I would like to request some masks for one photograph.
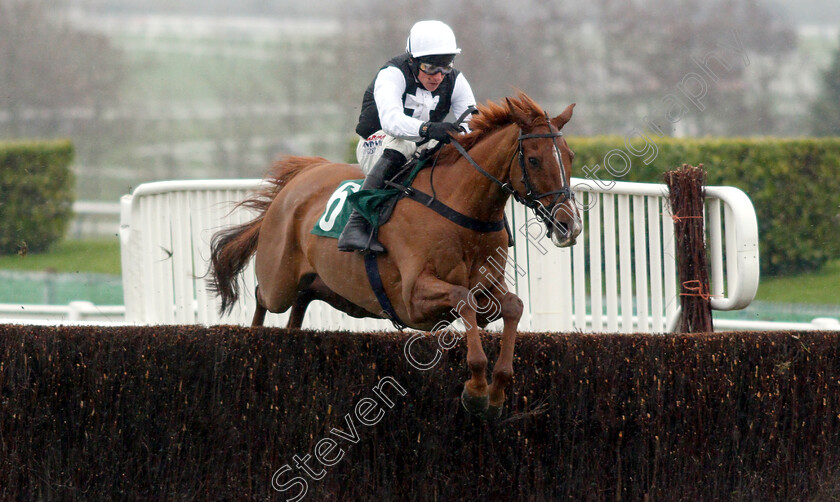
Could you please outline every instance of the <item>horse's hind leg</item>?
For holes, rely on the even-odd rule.
[[[369,312],[348,301],[334,292],[322,281],[320,277],[316,276],[307,287],[301,290],[292,306],[287,326],[287,328],[301,328],[305,313],[308,306],[313,300],[320,300],[325,302],[340,311],[344,312],[353,317],[362,318],[374,316]]]
[[[259,327],[263,326],[267,310],[262,304],[260,300],[259,288],[258,286],[255,290],[256,307],[254,315],[252,320],[251,327]]]
[[[308,306],[313,300],[317,299],[317,291],[313,286],[318,286],[314,284],[320,280],[316,274],[306,274],[300,281],[298,285],[298,290],[295,298],[292,304],[286,327],[288,329],[300,329],[302,325],[305,313]]]
[[[299,292],[292,306],[286,327],[288,329],[300,329],[302,325],[306,310],[310,302],[318,298],[316,292],[309,288],[307,288]]]

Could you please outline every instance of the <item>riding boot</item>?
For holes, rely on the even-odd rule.
[[[347,252],[356,251],[370,251],[376,253],[381,253],[385,252],[384,246],[374,237],[375,229],[371,229],[369,223],[361,214],[354,210],[338,240],[338,250]],[[366,177],[361,188],[363,190],[371,190],[383,188],[385,179],[396,169],[406,162],[405,156],[396,150],[386,149]]]

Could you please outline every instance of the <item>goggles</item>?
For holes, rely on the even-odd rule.
[[[427,74],[432,75],[439,73],[443,73],[445,75],[449,74],[453,69],[453,62],[443,65],[434,64],[420,61],[419,65],[419,69]]]

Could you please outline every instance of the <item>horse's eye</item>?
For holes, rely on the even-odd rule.
[[[528,160],[530,165],[535,168],[539,168],[540,166],[540,164],[539,159],[538,159],[534,157],[529,157]]]

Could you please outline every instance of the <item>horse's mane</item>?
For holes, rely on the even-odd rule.
[[[477,105],[478,113],[473,115],[469,123],[471,132],[456,139],[467,151],[491,133],[505,126],[514,123],[513,114],[514,109],[523,114],[535,120],[544,117],[544,113],[537,103],[523,92],[519,91],[516,97],[506,98],[500,103],[490,101]],[[444,163],[450,163],[455,161],[461,156],[454,147],[448,146],[441,150],[438,161]]]

